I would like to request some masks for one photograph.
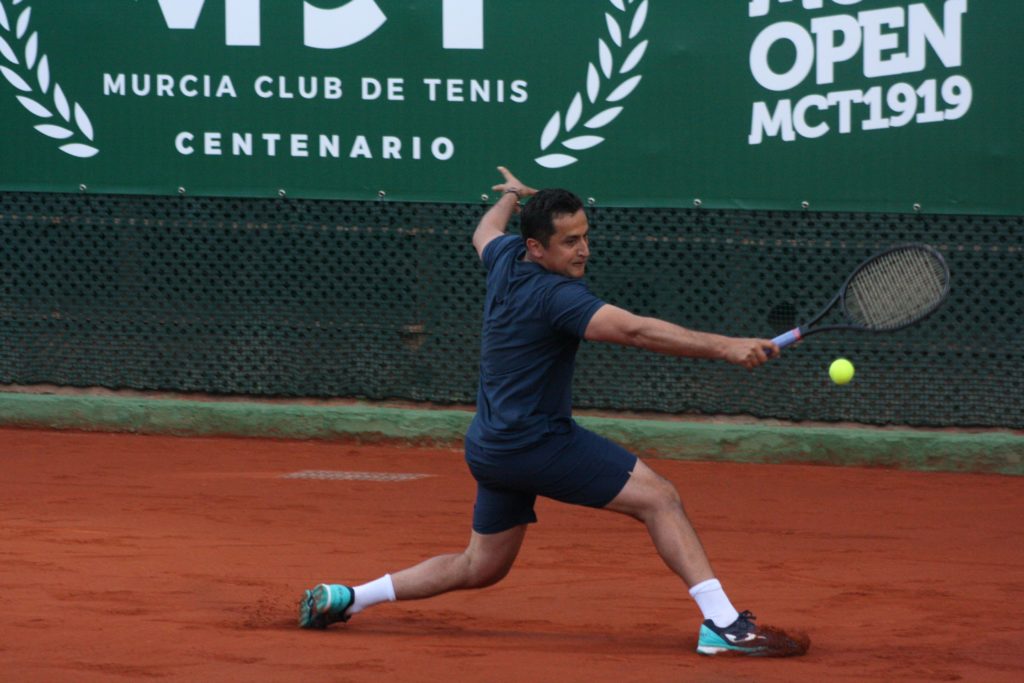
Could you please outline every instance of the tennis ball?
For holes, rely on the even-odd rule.
[[[849,383],[852,379],[854,375],[854,366],[850,361],[844,358],[840,358],[833,361],[829,369],[829,374],[833,382],[839,385],[843,385]]]

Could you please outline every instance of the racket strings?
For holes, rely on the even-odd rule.
[[[940,257],[927,250],[914,248],[895,250],[882,255],[864,266],[851,280],[847,287],[845,298],[847,313],[857,322],[871,329],[879,330],[894,329],[918,320],[932,311],[942,301],[948,278],[948,272]]]

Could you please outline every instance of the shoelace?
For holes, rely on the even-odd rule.
[[[737,620],[729,630],[732,631],[741,629],[745,631],[753,630],[756,626],[752,623],[756,620],[756,616],[748,610],[745,610],[739,614]]]

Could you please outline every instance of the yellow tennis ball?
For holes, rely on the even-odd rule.
[[[852,379],[854,375],[854,366],[850,361],[844,358],[840,358],[833,361],[829,369],[829,374],[833,382],[839,385],[843,385],[849,383]]]

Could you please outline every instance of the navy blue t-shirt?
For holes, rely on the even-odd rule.
[[[582,280],[555,274],[532,262],[522,261],[526,248],[518,235],[506,235],[489,241],[483,252],[483,263],[487,271],[487,288],[484,309],[477,411],[465,438],[482,447],[497,450],[513,450],[529,447],[542,441],[549,435],[570,430],[572,381],[577,349],[591,318],[605,303],[591,293]]]

